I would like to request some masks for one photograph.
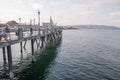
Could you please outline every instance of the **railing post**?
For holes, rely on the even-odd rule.
[[[8,47],[7,45],[7,50],[8,62],[9,71],[9,75],[10,79],[13,79],[14,76],[13,71],[12,58],[11,45],[9,45]]]

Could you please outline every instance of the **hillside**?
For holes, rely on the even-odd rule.
[[[100,25],[76,25],[72,26],[70,25],[68,26],[64,26],[63,29],[120,29],[119,27],[113,26]]]

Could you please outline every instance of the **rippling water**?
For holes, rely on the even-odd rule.
[[[59,49],[58,48],[58,52],[53,65],[52,64],[48,70],[48,72],[45,77],[45,80],[120,80],[120,35],[120,31],[118,30],[69,30],[63,32],[63,38],[62,43]]]
[[[16,77],[20,80],[120,80],[120,30],[65,30],[64,32],[63,30],[63,35],[61,43],[57,46],[50,46],[41,54],[36,56],[36,62],[33,64],[29,63],[29,62],[24,65],[26,66],[22,66],[22,69],[18,71],[17,70]],[[27,52],[30,52],[30,50],[28,45]],[[16,53],[17,49],[16,50],[13,55]],[[18,46],[16,45],[15,45],[13,46]]]

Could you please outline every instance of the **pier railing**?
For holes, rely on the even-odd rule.
[[[32,26],[33,30],[31,34],[30,29],[30,27],[24,27],[26,26],[20,28],[22,28],[22,31],[19,31],[19,27],[18,29],[14,29],[10,30],[10,34],[9,32],[7,38],[9,40],[5,40],[5,39],[3,36],[2,39],[0,41],[0,48],[10,45],[14,44],[18,42],[28,40],[33,38],[36,37],[36,38],[49,35],[50,34],[54,33],[54,34],[63,30],[60,28],[48,29],[50,28],[42,28],[41,26],[40,30],[40,34],[39,35],[38,26],[36,29],[36,26]]]

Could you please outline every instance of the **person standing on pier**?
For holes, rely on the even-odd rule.
[[[1,33],[1,39],[2,41],[2,36],[7,42],[8,40],[8,36],[5,30],[4,29]]]
[[[6,25],[6,26],[2,32],[0,34],[0,40],[2,40],[2,37],[7,41],[10,39],[10,30],[9,25]],[[9,36],[9,39],[8,38]]]
[[[5,31],[7,35],[8,38],[8,35],[10,40],[10,29],[9,25],[6,25],[5,30]]]

